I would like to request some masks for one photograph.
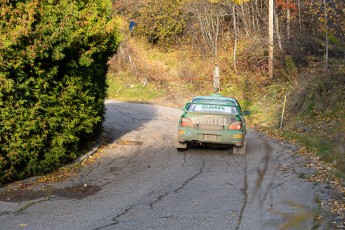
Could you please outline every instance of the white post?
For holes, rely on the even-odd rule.
[[[287,95],[285,95],[283,106],[281,118],[280,122],[280,126],[278,127],[282,128],[283,126],[283,122],[285,110],[286,103],[287,97]]]
[[[216,64],[213,74],[213,75],[214,91],[217,93],[221,92],[220,91],[220,79],[219,68]]]

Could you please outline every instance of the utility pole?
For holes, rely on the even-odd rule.
[[[273,63],[274,53],[273,55],[274,49],[274,38],[273,40],[274,34],[274,29],[273,25],[274,17],[274,2],[273,0],[269,0],[269,38],[268,57],[268,70],[269,78],[272,78],[273,76]]]

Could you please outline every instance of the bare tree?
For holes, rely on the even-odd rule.
[[[233,25],[234,42],[233,53],[233,68],[236,73],[237,71],[236,55],[237,53],[237,24],[236,15],[235,6],[233,3],[232,9]]]
[[[283,51],[281,37],[279,25],[279,18],[277,12],[274,13],[275,30],[275,31],[278,43],[279,50],[282,52]]]
[[[290,4],[290,0],[287,0],[286,16],[286,28],[287,40],[290,40],[290,36],[291,32],[290,28],[291,20],[291,13]]]
[[[194,16],[197,21],[199,26],[200,32],[205,43],[209,50],[211,55],[214,59],[214,62],[217,64],[219,60],[218,53],[218,42],[220,30],[220,22],[223,17],[224,13],[218,5],[212,4],[205,0],[199,1],[191,2],[187,7]]]
[[[325,73],[327,76],[328,72],[329,52],[329,46],[328,29],[328,18],[327,7],[326,0],[323,0],[324,6],[324,12],[325,28]]]
[[[298,17],[299,31],[301,34],[302,30],[302,24],[301,15],[301,11],[300,0],[297,0],[298,13]]]

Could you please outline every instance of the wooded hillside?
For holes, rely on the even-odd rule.
[[[111,62],[110,80],[122,78],[135,89],[114,88],[114,96],[118,97],[128,91],[134,101],[138,100],[131,92],[135,90],[145,91],[135,84],[151,82],[163,92],[156,92],[157,95],[171,95],[165,99],[170,102],[176,100],[177,104],[189,95],[212,93],[213,89],[212,77],[215,66],[220,67],[221,94],[238,97],[245,106],[253,112],[249,123],[257,128],[271,131],[282,126],[277,132],[285,138],[310,146],[308,151],[317,151],[322,159],[333,164],[337,175],[345,176],[345,133],[345,118],[344,114],[345,102],[345,21],[344,2],[335,0],[324,1],[296,0],[186,0],[164,1],[153,0],[125,1],[118,0],[113,2],[113,8],[125,18],[123,32],[129,36],[128,26],[131,20],[137,24],[131,36],[122,42],[119,52]],[[269,24],[273,31],[273,49],[269,50]],[[273,21],[269,21],[269,3],[273,3]],[[273,76],[269,70],[269,55],[273,56]],[[285,95],[287,100],[284,116],[282,121],[282,113]]]
[[[256,39],[256,45],[263,47],[268,47],[268,25],[269,1],[255,0],[186,0],[164,1],[153,0],[129,1],[119,1],[114,2],[114,8],[128,19],[136,21],[137,25],[137,33],[147,38],[151,42],[165,47],[173,41],[176,45],[182,38],[184,43],[188,41],[192,45],[201,50],[204,55],[211,55],[218,61],[220,51],[224,47],[224,43],[233,43],[233,49],[231,53],[236,53],[236,42],[241,39],[251,40]],[[277,59],[276,64],[281,64],[279,57],[283,54],[291,55],[298,64],[306,64],[309,55],[317,55],[334,58],[339,57],[344,58],[344,41],[345,37],[344,14],[344,2],[335,0],[325,1],[293,0],[274,0],[274,23],[275,47]],[[237,64],[235,57],[232,60],[235,69]],[[258,63],[253,60],[252,65],[257,66],[263,63]],[[261,57],[266,57],[263,53]]]

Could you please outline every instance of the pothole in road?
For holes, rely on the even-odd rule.
[[[59,197],[63,197],[73,199],[81,199],[95,194],[101,190],[100,186],[82,184],[74,186],[59,189],[53,188],[42,190],[33,190],[27,189],[19,190],[21,189],[16,190],[16,189],[5,191],[0,193],[0,201],[9,202],[21,202],[26,201],[33,200],[54,195]]]

